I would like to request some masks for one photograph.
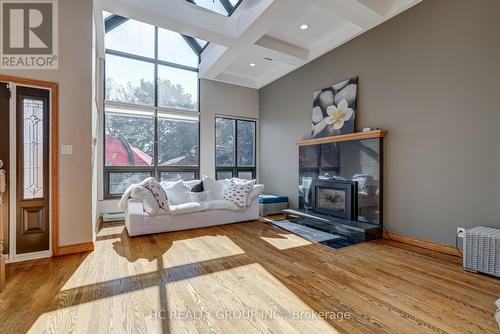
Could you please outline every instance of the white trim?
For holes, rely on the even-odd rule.
[[[245,120],[258,122],[258,118],[247,117],[243,116],[237,116],[226,114],[216,113],[215,116],[217,118],[224,118],[238,120]]]
[[[52,256],[52,252],[50,250],[46,250],[46,251],[35,252],[22,254],[15,255],[14,258],[11,258],[7,259],[6,263],[11,263],[24,261],[33,260],[37,259],[48,258]]]

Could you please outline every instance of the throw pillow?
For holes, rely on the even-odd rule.
[[[200,181],[190,188],[190,191],[194,193],[200,193],[204,192],[203,181]]]
[[[240,207],[246,207],[247,202],[249,194],[253,188],[253,186],[249,184],[238,184],[231,180],[225,189],[224,195],[224,199],[234,203]]]
[[[210,193],[207,200],[220,200],[224,199],[224,193],[226,185],[229,182],[226,180],[216,180],[213,178],[204,176],[203,180],[203,184],[204,190],[206,190],[210,191]]]
[[[145,188],[149,190],[153,195],[156,199],[160,207],[164,209],[168,210],[168,197],[162,186],[155,180],[151,180],[148,184],[145,185]]]
[[[254,186],[256,184],[256,180],[255,179],[251,180],[237,178],[233,178],[229,180],[237,184],[244,185],[249,185]]]
[[[164,189],[168,196],[169,201],[173,204],[181,204],[185,203],[190,202],[190,200],[188,196],[188,192],[191,190],[182,182],[184,181],[180,181],[176,182],[167,184],[164,185]]]

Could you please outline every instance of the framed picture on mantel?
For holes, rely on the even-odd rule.
[[[355,129],[355,124],[358,78],[356,77],[343,81],[326,88],[313,92],[312,123],[312,132],[311,137],[316,138],[342,134],[353,133]]]

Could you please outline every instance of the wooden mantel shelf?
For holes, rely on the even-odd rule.
[[[341,142],[359,140],[377,138],[384,138],[387,134],[387,130],[379,129],[381,130],[374,130],[366,132],[357,132],[348,134],[333,136],[318,138],[308,139],[295,142],[299,146],[305,146],[337,142]]]

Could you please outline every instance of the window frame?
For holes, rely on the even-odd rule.
[[[151,58],[106,48],[105,55],[112,55],[154,64],[154,102],[153,106],[111,101],[106,100],[106,61],[104,61],[103,110],[102,133],[103,137],[103,148],[102,152],[103,162],[103,199],[114,199],[119,198],[122,194],[110,194],[110,174],[116,172],[149,172],[156,180],[160,181],[161,172],[194,172],[195,179],[200,179],[200,124],[201,120],[200,115],[201,110],[200,103],[200,86],[199,69],[185,65],[168,62],[158,58],[158,35],[159,27],[154,25],[154,54],[155,58]],[[124,107],[131,110],[138,109],[148,109],[153,111],[154,130],[153,139],[153,164],[150,166],[106,166],[106,106],[120,107]],[[193,116],[197,115],[198,121],[197,166],[159,166],[158,161],[158,113],[168,113],[177,114],[182,113]],[[166,66],[198,73],[197,88],[197,110],[193,111],[188,109],[159,107],[159,95],[158,70],[159,66]],[[192,38],[181,34],[184,39],[198,57],[198,65],[201,60],[200,52],[190,43]],[[120,21],[123,23],[129,19]]]
[[[215,142],[215,178],[217,179],[218,172],[231,172],[233,178],[237,178],[239,172],[252,172],[252,179],[257,179],[257,133],[258,129],[257,125],[257,120],[253,119],[241,118],[222,115],[216,115],[215,118],[214,132],[215,136],[214,140]],[[233,120],[235,123],[233,146],[234,150],[234,166],[217,166],[217,119]],[[238,121],[249,122],[253,122],[255,126],[254,137],[254,164],[252,167],[248,166],[238,166]]]

